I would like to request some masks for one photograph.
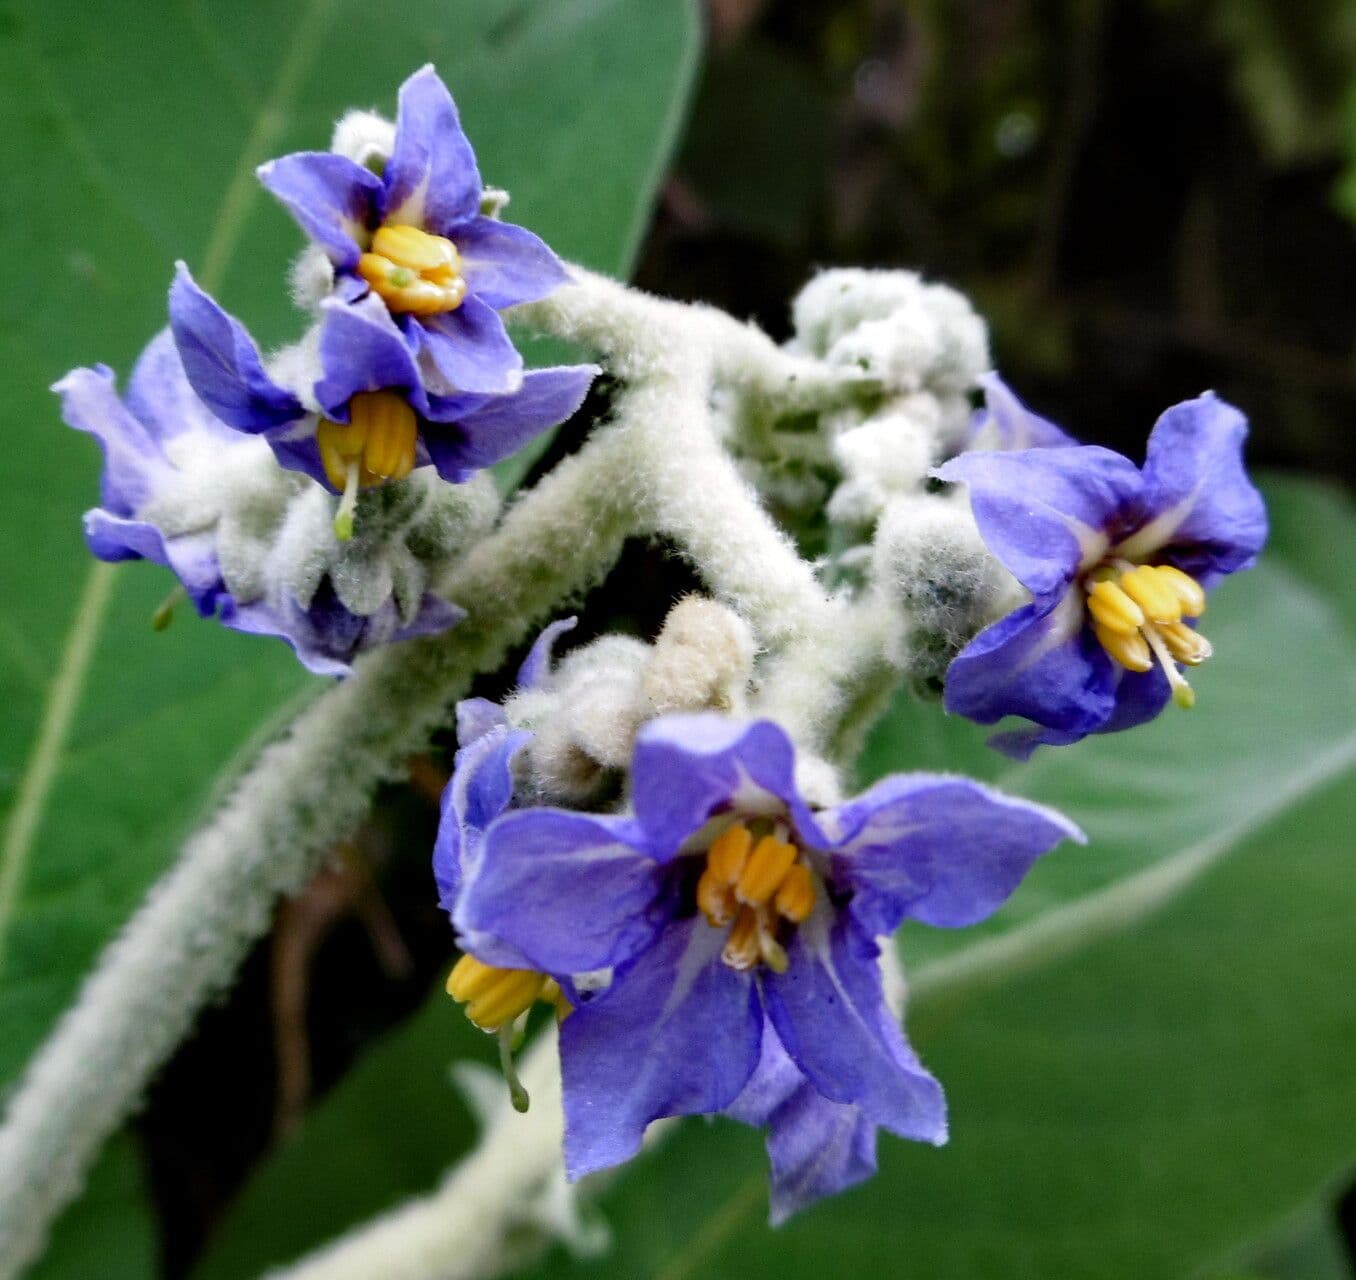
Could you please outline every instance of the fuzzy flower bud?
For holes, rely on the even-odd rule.
[[[874,576],[885,596],[897,608],[901,624],[888,656],[918,684],[936,691],[952,659],[981,629],[1021,595],[1016,582],[986,548],[967,508],[954,494],[921,494],[911,498],[895,498],[886,508],[876,536]]]
[[[746,622],[726,606],[695,594],[679,601],[669,613],[649,657],[643,676],[643,690],[652,714],[706,710],[730,711],[741,707],[752,670],[755,642]]]
[[[965,392],[989,366],[986,327],[963,296],[944,285],[927,284],[913,272],[837,269],[821,273],[807,284],[794,303],[793,314],[796,336],[791,348],[841,367],[858,369],[878,380],[888,391],[907,392],[925,387],[935,391]]]

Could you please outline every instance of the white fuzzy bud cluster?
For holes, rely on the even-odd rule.
[[[674,605],[653,645],[632,637],[607,635],[566,655],[542,684],[518,691],[503,708],[513,726],[531,730],[534,736],[520,756],[520,787],[539,802],[597,803],[610,785],[617,785],[632,756],[636,736],[644,723],[661,714],[710,710],[727,712],[743,710],[753,667],[754,643],[746,623],[724,605],[696,595]]]
[[[960,446],[970,418],[969,393],[989,364],[986,326],[964,297],[947,286],[927,283],[911,272],[838,269],[821,273],[807,284],[794,302],[795,337],[787,349],[864,376],[876,393],[868,401],[827,416],[820,422],[841,479],[826,508],[830,521],[848,528],[870,529],[893,496],[918,492],[932,466]]]

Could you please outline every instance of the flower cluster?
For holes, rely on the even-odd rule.
[[[708,386],[691,400],[708,414],[718,534],[684,544],[720,599],[681,599],[654,641],[607,634],[555,661],[553,647],[574,619],[546,627],[504,703],[464,699],[433,860],[438,893],[463,949],[447,985],[475,1025],[495,1034],[515,1098],[512,1045],[537,1001],[558,1010],[567,1171],[573,1179],[631,1158],[656,1119],[718,1113],[767,1129],[775,1221],[872,1173],[879,1130],[935,1145],[948,1133],[942,1090],[906,1041],[889,990],[891,937],[903,924],[964,928],[995,913],[1045,852],[1083,834],[1062,815],[955,775],[896,774],[845,801],[837,772],[891,674],[944,694],[946,710],[989,724],[1014,715],[1029,723],[991,740],[1014,756],[1133,726],[1195,698],[1183,672],[1212,654],[1197,626],[1216,583],[1255,562],[1266,536],[1266,512],[1243,467],[1244,417],[1210,393],[1168,409],[1150,434],[1144,466],[1078,440],[1026,408],[989,367],[985,327],[960,294],[906,273],[832,270],[810,282],[795,305],[795,336],[784,350],[741,330],[717,359],[717,321],[664,332],[706,354]],[[500,514],[488,468],[578,409],[597,370],[593,364],[527,371],[499,313],[546,296],[570,277],[536,235],[500,220],[503,194],[485,189],[449,92],[428,67],[401,87],[396,124],[360,112],[339,122],[332,151],[285,155],[258,173],[311,239],[293,271],[294,295],[311,320],[300,340],[269,357],[181,265],[169,294],[169,327],[146,348],[121,399],[108,368],[77,369],[56,385],[68,423],[97,437],[106,455],[100,506],[85,515],[89,547],[105,560],[149,559],[170,567],[199,612],[234,629],[283,637],[312,671],[341,676],[364,649],[453,627],[465,614],[440,593],[452,568]],[[675,537],[706,520],[693,470],[655,466],[633,478],[571,460],[575,520],[590,519],[598,483],[660,489],[675,470],[685,485],[625,531]],[[531,579],[573,531],[559,515],[508,533],[528,498],[498,533],[517,553],[503,572]],[[658,413],[651,380],[644,435],[618,411],[611,441],[632,429],[637,454],[692,442]],[[772,525],[769,507],[820,557],[808,565]]]
[[[262,166],[260,177],[311,237],[325,265],[322,284],[307,297],[315,320],[300,340],[267,362],[243,325],[224,311],[181,265],[169,294],[169,330],[149,346],[129,384],[127,405],[118,401],[108,369],[76,370],[57,385],[68,423],[98,436],[107,454],[102,507],[85,517],[90,549],[104,559],[148,558],[171,567],[200,612],[234,629],[283,636],[316,673],[345,674],[354,655],[371,646],[449,628],[463,612],[436,594],[436,581],[451,559],[488,528],[497,504],[487,486],[467,482],[577,410],[597,370],[592,364],[525,371],[499,310],[544,296],[569,278],[561,262],[534,234],[491,217],[503,200],[485,191],[451,97],[431,67],[402,86],[395,129],[370,116],[360,160],[334,151],[290,155]],[[337,143],[354,146],[353,130],[341,121]],[[453,497],[433,475],[466,491]]]

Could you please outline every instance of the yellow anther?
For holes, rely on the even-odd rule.
[[[464,955],[454,967],[448,979],[446,989],[453,999],[466,1005],[465,1014],[474,1024],[486,1031],[495,1031],[528,1009],[542,995],[547,980],[544,975],[533,971],[498,968],[484,964],[470,955]]]
[[[1146,672],[1153,668],[1153,658],[1150,647],[1143,634],[1137,631],[1128,634],[1120,631],[1112,631],[1094,621],[1094,632],[1099,642],[1111,658],[1125,668],[1135,672]]]
[[[745,907],[740,910],[722,951],[722,960],[729,967],[739,971],[745,971],[755,967],[762,955],[758,916],[752,908]]]
[[[1180,603],[1183,616],[1193,618],[1201,617],[1206,609],[1207,600],[1204,588],[1191,576],[1174,566],[1163,565],[1155,567],[1157,576],[1176,596]]]
[[[707,863],[709,871],[725,885],[733,885],[738,881],[752,846],[752,836],[746,825],[741,822],[730,827],[713,842],[708,850]]]
[[[1088,607],[1097,624],[1108,630],[1128,634],[1134,633],[1145,621],[1144,613],[1138,604],[1114,581],[1100,580],[1088,588]]]
[[[501,970],[497,983],[466,1005],[466,1015],[477,1026],[488,1031],[496,1030],[530,1008],[540,994],[544,980],[541,974],[523,970]]]
[[[716,868],[709,864],[698,881],[696,892],[697,905],[712,926],[727,924],[733,919],[738,907],[729,881],[716,873]]]
[[[449,974],[446,985],[447,993],[457,1002],[464,1002],[473,998],[492,984],[499,971],[483,963],[470,954],[463,954]]]
[[[456,309],[466,298],[467,284],[461,274],[461,258],[454,244],[446,238],[432,235],[411,225],[382,226],[374,235],[370,252],[361,254],[356,271],[386,303],[390,311],[420,315],[436,315]]]
[[[801,923],[812,913],[816,899],[816,891],[813,878],[807,867],[798,863],[789,869],[776,892],[774,903],[777,913],[793,923]]]
[[[349,487],[351,466],[357,465],[357,486],[364,489],[408,475],[415,465],[419,423],[413,409],[403,397],[392,391],[356,393],[349,402],[350,421],[344,424],[322,419],[317,429],[317,441],[326,475],[334,487],[342,492]]]
[[[1156,623],[1169,623],[1179,621],[1182,615],[1182,605],[1175,591],[1151,566],[1140,565],[1122,574],[1119,583],[1120,588],[1142,609],[1149,621]]]
[[[1192,666],[1198,665],[1210,657],[1213,651],[1212,647],[1207,639],[1182,622],[1160,625],[1157,629],[1168,651],[1176,661]]]
[[[797,851],[795,846],[769,835],[762,838],[753,849],[741,873],[734,893],[741,903],[757,906],[767,902],[776,892],[797,857]]]
[[[460,274],[461,258],[455,244],[447,238],[434,235],[410,225],[384,225],[373,236],[371,251],[398,265],[422,274],[439,272]]]
[[[366,473],[376,478],[376,483],[386,479],[399,479],[409,474],[415,464],[418,433],[417,417],[412,407],[404,397],[389,391],[358,393],[350,401],[350,426],[355,426],[364,432],[363,465]]]

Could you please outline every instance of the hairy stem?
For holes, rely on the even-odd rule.
[[[198,1012],[229,980],[254,941],[269,927],[275,900],[304,886],[331,848],[361,822],[377,784],[402,775],[407,756],[423,749],[475,672],[492,667],[556,604],[598,580],[614,561],[635,516],[616,470],[625,460],[626,430],[621,421],[556,470],[513,508],[498,531],[474,548],[447,585],[448,594],[468,610],[468,619],[448,634],[393,646],[361,660],[353,675],[308,706],[283,738],[266,748],[208,825],[190,839],[177,866],[165,876],[103,956],[72,1006],[29,1066],[0,1131],[0,1277],[9,1280],[38,1254],[56,1213],[78,1192],[95,1153],[137,1103],[147,1083],[190,1028]],[[558,555],[562,532],[568,532],[572,555]]]

